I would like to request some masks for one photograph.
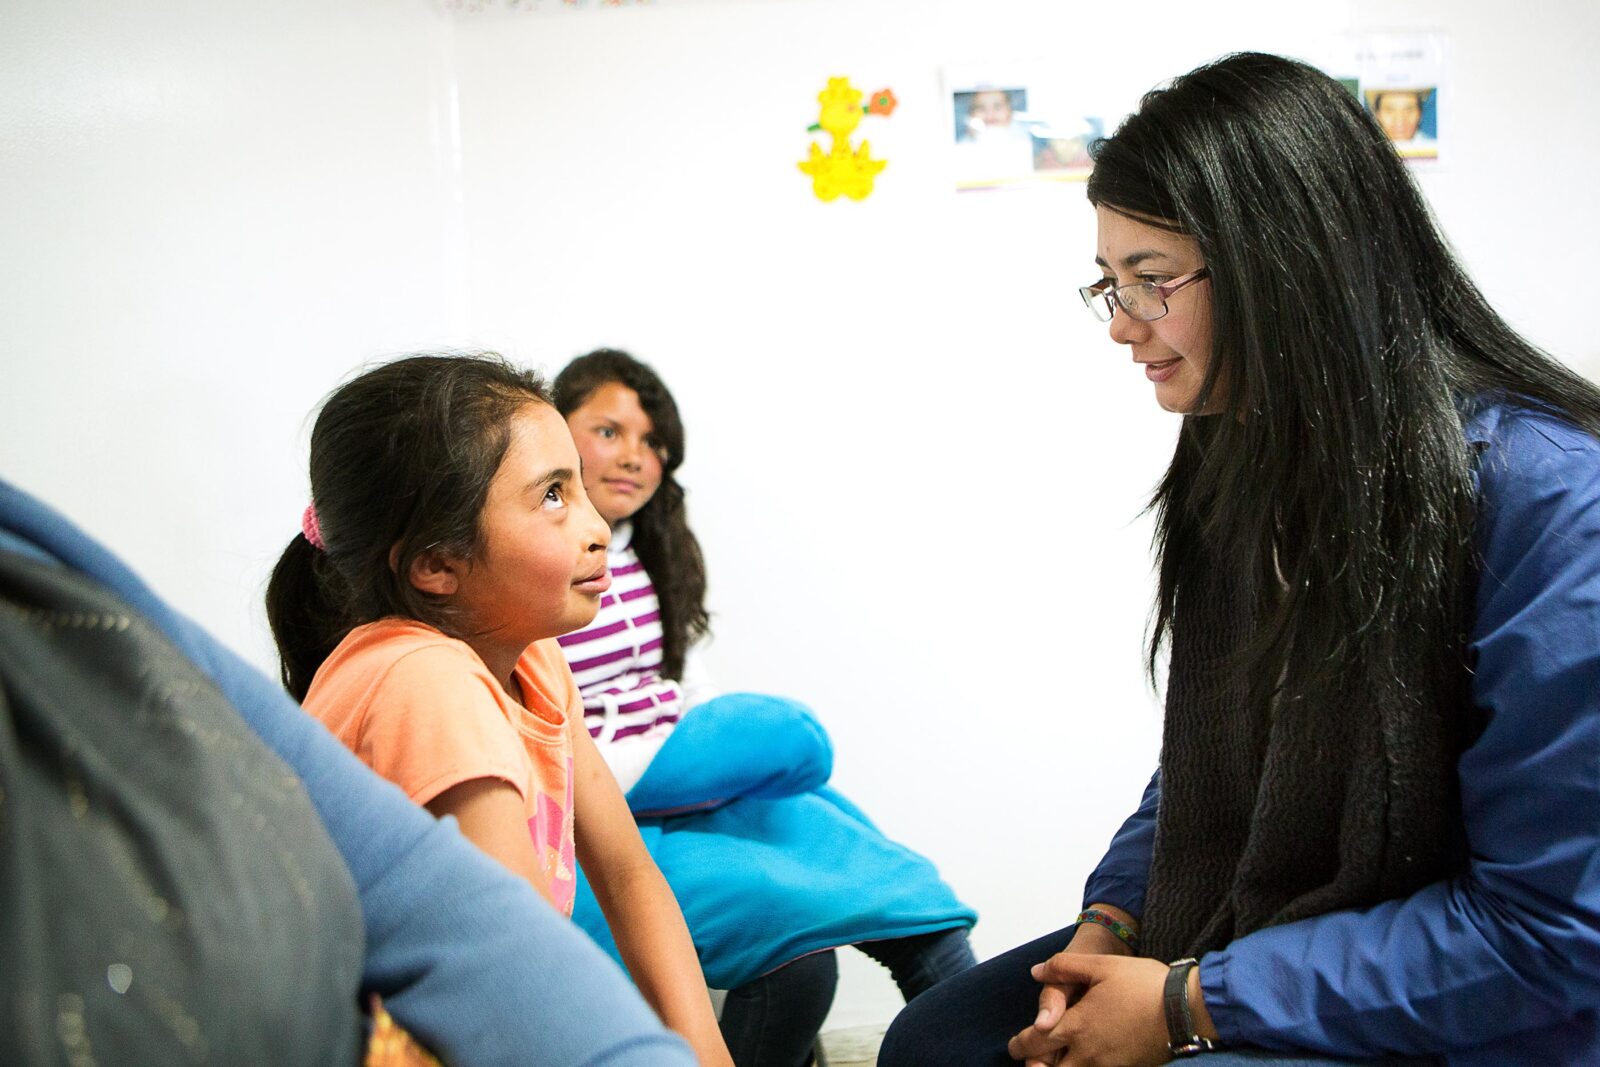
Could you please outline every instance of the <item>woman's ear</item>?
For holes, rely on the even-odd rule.
[[[463,566],[461,562],[435,549],[429,549],[414,556],[408,565],[406,578],[414,588],[422,592],[439,596],[448,596],[454,594],[459,586],[460,573]],[[398,544],[390,557],[397,564]]]

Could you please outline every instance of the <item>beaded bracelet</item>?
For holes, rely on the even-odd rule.
[[[1075,921],[1075,926],[1085,923],[1092,923],[1106,928],[1136,954],[1138,950],[1138,936],[1131,928],[1105,911],[1091,908],[1080,913]]]

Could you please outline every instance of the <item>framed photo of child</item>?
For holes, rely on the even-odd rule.
[[[1320,67],[1347,86],[1377,122],[1398,153],[1410,163],[1438,161],[1443,140],[1441,102],[1448,96],[1447,40],[1443,34],[1363,32],[1346,35],[1321,58]]]
[[[1051,92],[1052,86],[1016,76],[1016,72],[993,72],[993,76],[947,75],[954,157],[954,177],[957,190],[985,189],[1086,179],[1092,165],[1088,149],[1104,134],[1104,122],[1098,116],[1079,114],[1086,109],[1070,106],[1062,92]]]

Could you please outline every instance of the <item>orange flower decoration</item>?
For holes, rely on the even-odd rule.
[[[897,100],[891,89],[886,88],[873,93],[868,104],[864,109],[865,113],[886,116],[890,116],[897,105]]]

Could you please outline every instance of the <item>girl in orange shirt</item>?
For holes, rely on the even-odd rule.
[[[437,816],[453,816],[466,836],[570,915],[577,860],[586,869],[633,979],[665,1023],[686,1037],[703,1063],[731,1067],[686,927],[670,890],[643,846],[622,795],[583,726],[582,703],[554,637],[589,623],[608,584],[605,555],[609,531],[585,496],[572,439],[539,378],[492,356],[413,356],[370,370],[340,388],[324,403],[312,434],[310,471],[313,503],[274,571],[266,598],[286,687],[357,755]]]

